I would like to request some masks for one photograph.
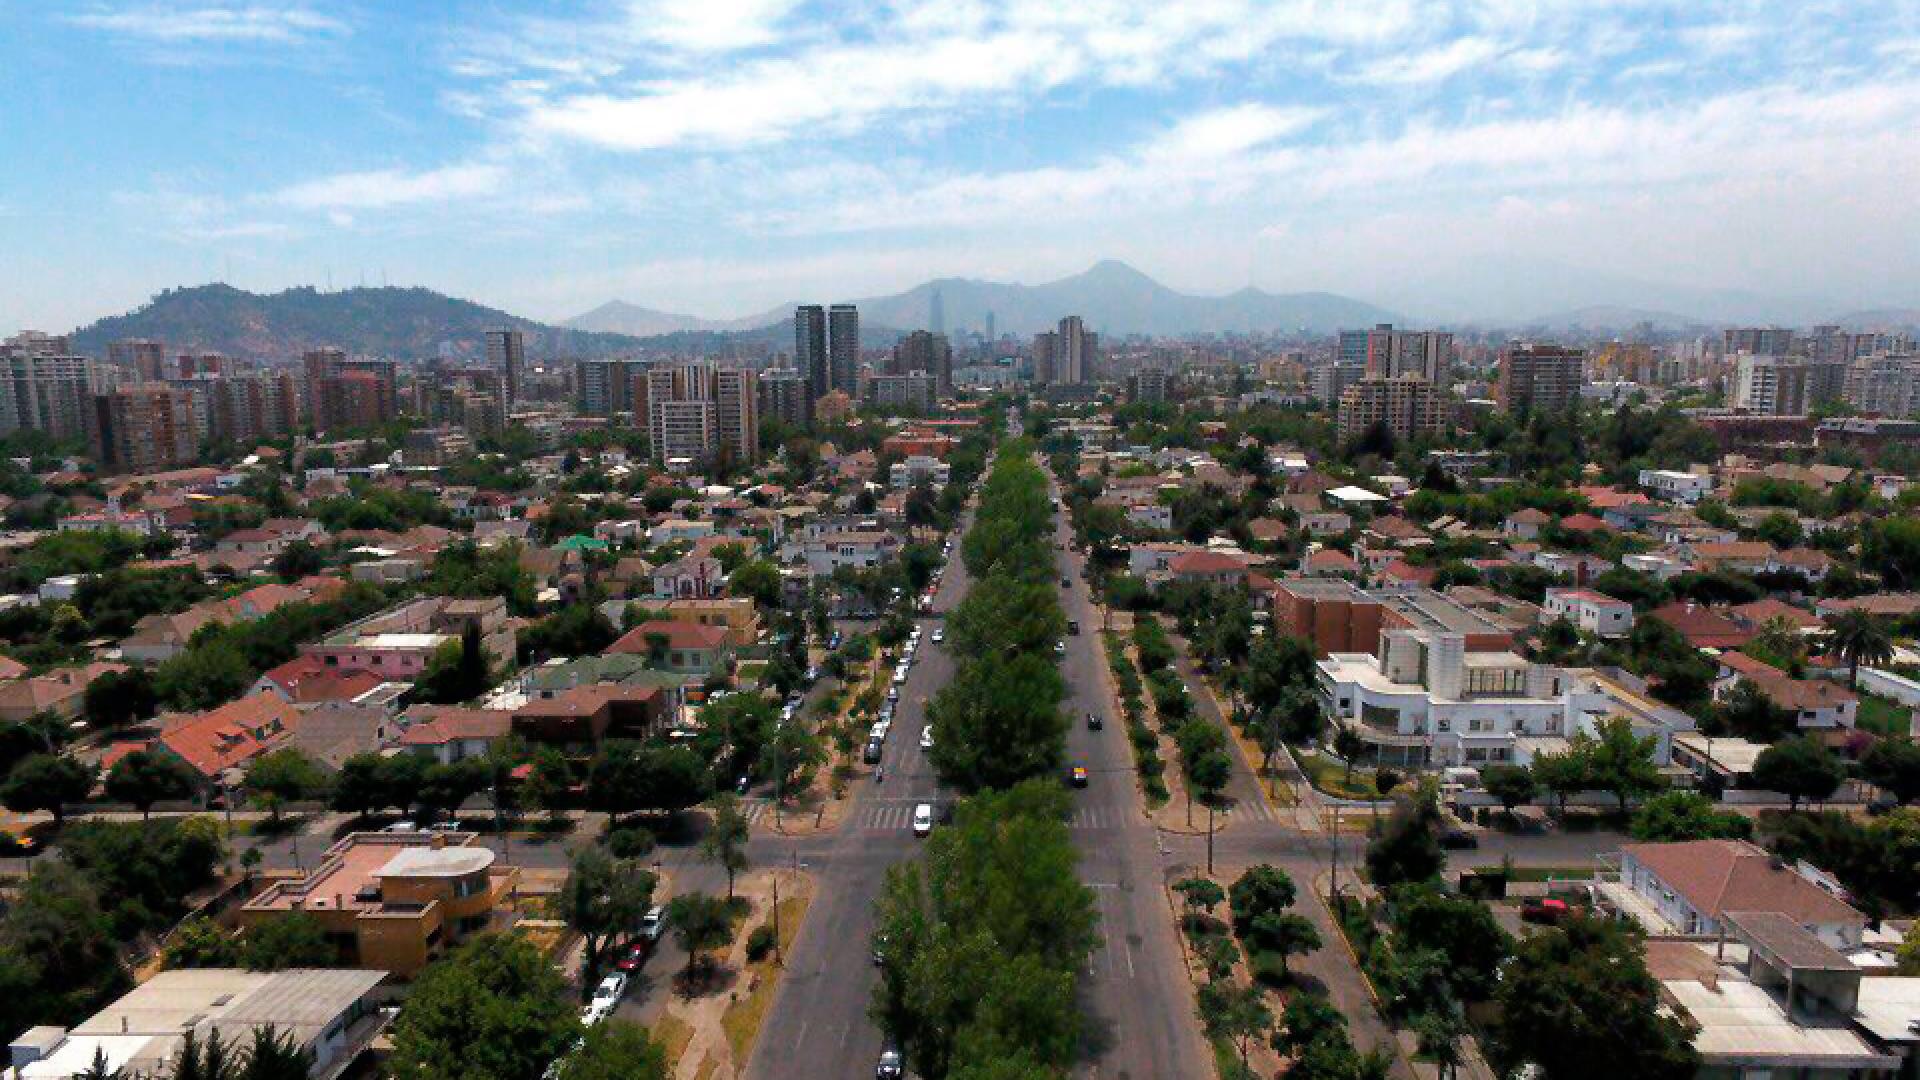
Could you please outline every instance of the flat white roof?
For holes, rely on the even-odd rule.
[[[433,647],[448,641],[456,640],[452,635],[431,633],[383,633],[363,636],[353,643],[353,647],[380,649],[416,649]]]
[[[1723,971],[1714,988],[1692,979],[1663,981],[1663,985],[1700,1027],[1693,1040],[1695,1048],[1709,1064],[1717,1059],[1794,1066],[1833,1068],[1889,1068],[1898,1062],[1894,1057],[1882,1055],[1841,1020],[1817,1026],[1794,1023],[1770,994],[1753,984]]]
[[[1337,501],[1351,503],[1379,503],[1389,501],[1386,497],[1360,487],[1349,485],[1329,490],[1324,493],[1326,497]]]
[[[494,853],[488,848],[477,846],[466,846],[435,848],[424,846],[409,846],[403,848],[392,857],[375,876],[382,877],[457,877],[484,870],[490,867],[494,861]]]

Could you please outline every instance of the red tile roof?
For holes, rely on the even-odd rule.
[[[1743,629],[1729,619],[1709,609],[1687,602],[1677,602],[1650,612],[1648,617],[1668,624],[1696,648],[1736,648],[1752,639],[1753,633]]]
[[[373,673],[362,671],[342,672],[338,667],[328,666],[317,656],[303,655],[262,674],[261,678],[278,686],[284,695],[296,703],[305,704],[351,700],[381,684],[383,680]]]
[[[415,720],[399,740],[402,746],[435,746],[458,740],[505,738],[511,728],[513,713],[505,711],[444,706],[428,706],[408,711],[408,717]]]
[[[230,768],[241,767],[258,757],[290,742],[302,716],[297,706],[263,691],[203,713],[179,716],[168,722],[158,741],[209,780]]]
[[[1677,843],[1628,844],[1622,850],[1651,871],[1698,911],[1715,918],[1729,912],[1772,912],[1785,915],[1802,924],[1864,923],[1864,915],[1788,868],[1775,865],[1769,853],[1745,840],[1703,840]]]
[[[726,641],[726,629],[690,621],[672,620],[650,620],[635,627],[620,638],[607,651],[611,653],[621,653],[644,656],[651,651],[650,637],[663,634],[669,648],[684,650],[710,650],[720,648]]]

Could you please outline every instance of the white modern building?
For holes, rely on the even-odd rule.
[[[1672,501],[1687,504],[1696,503],[1711,492],[1715,483],[1711,475],[1686,471],[1663,469],[1646,469],[1639,473],[1638,482],[1641,487],[1654,494]]]
[[[1632,604],[1590,590],[1582,589],[1548,588],[1545,593],[1543,610],[1548,619],[1565,619],[1587,633],[1602,637],[1620,637],[1630,632],[1635,619]]]

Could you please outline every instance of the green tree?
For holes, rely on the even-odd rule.
[[[130,669],[122,672],[109,671],[98,676],[88,684],[84,693],[84,712],[90,724],[98,728],[113,729],[149,719],[154,716],[159,704],[152,677],[142,669]]]
[[[351,756],[343,762],[335,776],[330,795],[330,806],[334,811],[352,813],[362,818],[369,816],[376,809],[387,805],[387,790],[382,777],[383,756],[375,752],[367,752]]]
[[[1656,796],[1642,804],[1632,815],[1630,830],[1635,839],[1645,842],[1675,842],[1715,838],[1744,839],[1752,837],[1752,821],[1737,813],[1719,810],[1711,799],[1697,792],[1685,791],[1669,791]]]
[[[1565,751],[1537,755],[1530,767],[1533,776],[1540,786],[1554,795],[1557,801],[1559,812],[1564,815],[1567,798],[1593,788],[1590,746],[1586,741],[1575,739]]]
[[[1260,864],[1246,870],[1229,888],[1229,907],[1236,932],[1245,932],[1253,920],[1263,915],[1278,915],[1293,905],[1297,896],[1296,884],[1285,871],[1269,864]]]
[[[1750,775],[1752,784],[1757,788],[1779,792],[1789,797],[1791,808],[1796,810],[1801,799],[1823,800],[1832,795],[1846,779],[1845,767],[1833,754],[1817,741],[1805,736],[1783,740],[1768,747],[1756,759]]]
[[[666,917],[688,958],[686,971],[690,977],[708,959],[706,954],[730,941],[734,930],[727,900],[697,891],[678,895],[669,902]]]
[[[1882,739],[1867,750],[1861,761],[1861,774],[1865,779],[1886,791],[1902,804],[1910,803],[1920,798],[1920,744],[1892,739]]]
[[[593,986],[611,949],[637,929],[640,920],[652,903],[658,879],[636,861],[616,858],[599,846],[578,849],[570,860],[569,873],[555,899],[560,915],[571,929],[580,934],[585,947],[586,972],[585,985]]]
[[[109,770],[103,787],[108,798],[134,806],[146,820],[155,802],[188,799],[196,790],[194,774],[179,760],[169,755],[143,750],[134,752],[122,758]]]
[[[616,1019],[610,1019],[588,1030],[579,1046],[564,1059],[556,1080],[670,1080],[672,1073],[664,1046],[639,1025]]]
[[[0,1027],[15,1032],[45,1022],[73,1023],[85,1018],[130,985],[110,925],[95,888],[81,871],[63,862],[42,859],[35,862],[0,919],[0,999]]]
[[[418,793],[419,802],[437,815],[452,817],[467,800],[487,790],[491,786],[492,778],[487,763],[477,758],[470,758],[462,761],[432,764],[426,769]]]
[[[1278,957],[1282,976],[1286,973],[1288,957],[1313,951],[1322,946],[1322,939],[1316,927],[1304,916],[1291,913],[1269,913],[1256,916],[1248,926],[1243,939],[1256,957],[1264,954]]]
[[[739,808],[738,802],[730,793],[720,793],[713,801],[713,816],[709,828],[701,840],[701,854],[725,871],[727,879],[727,899],[730,904],[733,900],[736,874],[750,866],[746,849],[749,836],[749,824]]]
[[[249,927],[241,937],[241,959],[248,969],[258,971],[277,971],[292,968],[327,967],[338,963],[338,949],[329,941],[324,928],[316,918],[303,912],[289,912]]]
[[[162,964],[167,969],[190,968],[221,968],[239,966],[241,956],[239,943],[211,919],[204,916],[194,916],[182,921],[167,935],[162,948]]]
[[[1609,920],[1578,918],[1562,926],[1531,935],[1517,945],[1513,960],[1503,971],[1496,997],[1502,1013],[1487,1045],[1491,1061],[1506,1075],[1526,1063],[1539,1067],[1545,1080],[1607,1080],[1628,1075],[1642,1080],[1691,1080],[1699,1066],[1689,1028],[1661,1004],[1659,983],[1647,972],[1640,943],[1622,924]]]
[[[604,614],[594,605],[581,603],[567,606],[519,633],[518,649],[522,663],[533,663],[553,657],[579,657],[601,653],[619,637],[618,632]]]
[[[575,1040],[580,1029],[563,980],[534,946],[518,935],[488,933],[479,935],[427,968],[417,979],[393,1028],[393,1049],[389,1066],[394,1075],[426,1080],[536,1080]]]
[[[1175,882],[1172,887],[1182,898],[1189,924],[1198,924],[1206,921],[1214,908],[1226,899],[1226,892],[1219,884],[1206,878],[1194,877]]]
[[[1655,793],[1665,787],[1665,780],[1655,762],[1657,739],[1651,735],[1644,737],[1636,736],[1627,718],[1615,716],[1601,720],[1597,726],[1598,738],[1593,740],[1587,758],[1590,782],[1598,789],[1609,791],[1617,798],[1622,816],[1626,814],[1630,799]]]
[[[1283,1054],[1296,1053],[1323,1037],[1336,1036],[1344,1041],[1346,1037],[1347,1019],[1323,994],[1297,992],[1289,996],[1280,1018],[1280,1025],[1273,1037],[1274,1049]]]
[[[1408,797],[1397,801],[1393,811],[1376,836],[1369,842],[1365,856],[1370,879],[1376,886],[1384,888],[1399,884],[1428,882],[1437,878],[1445,867],[1445,856],[1438,839],[1442,828],[1437,786],[1426,780]]]
[[[547,812],[551,820],[558,822],[573,800],[573,789],[576,782],[571,765],[557,750],[551,747],[542,747],[534,753],[525,786],[525,795],[529,802]]]
[[[772,610],[779,608],[782,597],[782,582],[778,568],[772,563],[762,559],[755,559],[746,562],[731,572],[727,579],[727,588],[730,595],[750,598],[763,609]]]
[[[125,1074],[124,1069],[110,1067],[104,1047],[96,1046],[92,1060],[86,1069],[74,1075],[74,1080],[124,1080]]]
[[[210,1031],[203,1040],[195,1029],[188,1029],[184,1035],[181,1049],[173,1064],[172,1080],[238,1080],[245,1061],[234,1044],[223,1037],[217,1029]]]
[[[468,626],[458,643],[448,642],[433,654],[411,693],[417,700],[439,704],[455,704],[473,700],[492,686],[491,665],[476,628]]]
[[[1893,652],[1892,636],[1885,621],[1861,609],[1856,608],[1844,611],[1830,619],[1828,625],[1829,640],[1834,651],[1849,664],[1849,686],[1857,688],[1859,668],[1863,665],[1881,664],[1891,660]],[[1920,570],[1920,562],[1914,566]],[[1912,526],[1910,519],[1905,525]]]
[[[317,763],[297,748],[288,747],[267,753],[256,759],[247,770],[244,783],[250,798],[266,806],[274,822],[278,824],[284,804],[309,798],[321,791],[326,779]]]
[[[1442,954],[1452,994],[1462,1000],[1479,1001],[1489,999],[1498,987],[1498,969],[1511,952],[1512,940],[1495,919],[1488,906],[1472,898],[1452,895],[1431,887],[1415,886],[1396,890],[1388,907],[1395,949],[1408,952],[1431,951]]]
[[[1256,987],[1240,985],[1224,979],[1210,982],[1201,988],[1198,994],[1198,1012],[1208,1035],[1230,1039],[1238,1052],[1242,1069],[1246,1070],[1249,1048],[1253,1040],[1267,1033],[1273,1025],[1273,1015],[1264,1000],[1264,991]]]
[[[1499,801],[1505,810],[1510,814],[1519,806],[1529,802],[1534,798],[1539,786],[1528,767],[1517,765],[1497,764],[1488,766],[1481,771],[1481,783],[1485,790]]]
[[[18,813],[45,811],[52,814],[57,824],[63,824],[67,805],[84,801],[91,792],[96,776],[95,770],[79,761],[50,754],[34,754],[18,762],[0,785],[0,803]]]
[[[291,1033],[280,1031],[270,1024],[256,1027],[252,1030],[245,1053],[245,1062],[238,1074],[238,1080],[307,1080],[313,1056],[299,1044]]]

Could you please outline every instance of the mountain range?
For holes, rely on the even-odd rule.
[[[475,359],[484,353],[484,331],[512,327],[525,333],[529,356],[601,356],[633,351],[643,344],[633,337],[550,326],[420,287],[361,287],[329,292],[303,286],[271,294],[257,294],[219,283],[164,291],[133,313],[105,318],[73,332],[73,345],[85,355],[104,356],[108,342],[129,338],[161,340],[170,350],[215,352],[243,358],[291,358],[310,348],[335,345],[353,353],[409,359],[433,358]]]
[[[857,299],[864,335],[868,327],[925,328],[932,324],[933,299],[938,294],[946,330],[982,331],[991,312],[997,332],[1025,336],[1051,328],[1065,315],[1080,314],[1089,327],[1111,336],[1302,331],[1319,333],[1395,320],[1395,314],[1359,300],[1323,292],[1272,294],[1249,288],[1222,296],[1201,296],[1174,291],[1125,263],[1108,259],[1079,274],[1034,286],[963,278],[938,278],[897,294]],[[672,332],[735,332],[791,322],[793,304],[741,319],[718,321],[667,313],[616,301],[562,323],[571,328],[641,335]]]

